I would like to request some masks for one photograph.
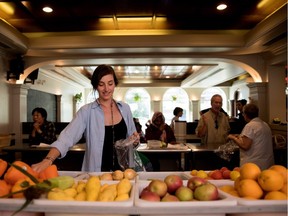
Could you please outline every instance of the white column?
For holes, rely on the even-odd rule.
[[[246,86],[248,86],[250,90],[250,96],[251,102],[256,104],[259,108],[259,117],[263,120],[267,122],[269,122],[268,115],[268,106],[267,89],[268,83],[264,82],[266,83],[250,83]]]
[[[18,146],[22,146],[22,122],[26,122],[27,120],[27,97],[29,86],[21,84],[11,84],[9,89],[10,93],[10,106],[13,110],[10,110],[9,118],[11,123],[12,128],[11,132],[15,133],[15,145]]]
[[[158,111],[162,112],[161,108],[161,104],[160,101],[153,101],[152,105],[153,103],[152,112],[153,113],[155,112]]]
[[[194,119],[198,119],[200,118],[199,111],[199,100],[193,100],[191,101],[192,105],[192,121],[196,120]]]

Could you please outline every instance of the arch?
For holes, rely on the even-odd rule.
[[[132,114],[134,118],[138,118],[141,125],[143,126],[146,124],[150,117],[151,103],[151,99],[149,93],[143,88],[129,88],[126,93],[124,97],[126,103],[130,106]]]
[[[211,98],[214,94],[218,94],[222,96],[223,101],[222,108],[228,113],[227,107],[228,109],[227,101],[227,97],[224,91],[221,89],[217,87],[206,88],[201,94],[200,101],[200,111],[204,109],[210,108],[211,106]]]
[[[187,93],[184,89],[174,87],[176,88],[170,88],[164,92],[166,93],[163,94],[162,105],[162,111],[165,118],[166,123],[170,125],[171,121],[174,116],[173,113],[173,109],[174,111],[175,107],[181,107],[183,110],[183,114],[180,120],[185,121],[189,120],[189,98]]]

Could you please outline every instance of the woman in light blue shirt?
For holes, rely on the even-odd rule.
[[[109,171],[120,169],[117,159],[114,145],[117,140],[124,139],[135,135],[139,140],[139,136],[136,130],[131,111],[128,104],[121,102],[116,102],[113,98],[114,90],[118,83],[118,80],[112,67],[107,65],[99,65],[95,70],[92,76],[91,83],[94,89],[98,91],[99,97],[96,101],[85,105],[79,110],[73,119],[61,133],[56,141],[51,144],[52,148],[44,159],[39,163],[32,165],[34,170],[40,172],[53,163],[56,158],[64,158],[70,147],[71,147],[77,143],[84,133],[86,141],[86,149],[82,166],[82,171],[94,172]]]

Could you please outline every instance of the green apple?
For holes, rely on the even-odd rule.
[[[175,195],[180,201],[189,201],[193,200],[193,191],[189,188],[185,186],[182,186],[180,187],[176,190]]]

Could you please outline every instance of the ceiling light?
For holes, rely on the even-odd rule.
[[[223,10],[227,8],[227,5],[225,4],[220,4],[217,6],[217,10]]]
[[[42,10],[47,13],[49,13],[53,12],[53,9],[50,7],[44,7]]]

